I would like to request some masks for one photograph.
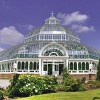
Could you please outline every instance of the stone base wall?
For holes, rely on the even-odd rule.
[[[96,74],[71,74],[72,77],[78,79],[83,79],[81,78],[86,77],[86,80],[95,80],[96,78]],[[9,73],[4,73],[0,74],[0,79],[12,79],[15,74],[11,73],[13,74]],[[35,75],[37,74],[33,74],[31,75]]]
[[[96,74],[72,74],[71,76],[74,78],[79,79],[83,79],[81,78],[86,77],[86,80],[95,80],[96,78]]]
[[[0,79],[12,79],[15,74],[11,73],[13,74],[9,73],[11,74],[6,73],[4,74],[0,74]]]
[[[17,73],[0,73],[0,79],[12,79],[14,75]],[[39,74],[30,74],[30,75],[33,75],[34,76],[35,75],[35,76],[40,76]],[[21,73],[20,75],[22,75]],[[29,75],[29,74],[28,74]]]

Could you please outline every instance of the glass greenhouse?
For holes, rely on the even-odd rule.
[[[61,74],[64,67],[67,67],[70,74],[74,75],[72,76],[81,77],[86,76],[91,77],[88,75],[95,75],[96,73],[97,66],[98,60],[100,57],[100,51],[97,50],[81,43],[80,42],[80,38],[71,30],[63,26],[57,18],[52,14],[49,18],[45,20],[45,23],[41,26],[35,29],[31,32],[25,37],[24,43],[21,44],[7,49],[0,52],[0,74],[10,74],[14,73],[23,74],[30,74],[49,75],[53,75],[57,76]]]

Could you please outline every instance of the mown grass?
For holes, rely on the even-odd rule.
[[[24,98],[16,99],[19,100],[93,100],[93,97],[100,97],[100,89],[96,90],[94,90],[79,92],[62,92],[54,93],[39,95],[33,96]],[[96,99],[94,100],[98,100],[100,99]]]

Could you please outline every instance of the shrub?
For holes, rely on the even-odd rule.
[[[8,91],[8,96],[12,98],[12,97],[19,96],[23,96],[21,97],[25,96],[28,96],[40,94],[45,93],[51,92],[55,92],[55,86],[57,83],[57,81],[55,77],[51,77],[47,76],[42,77],[38,76],[37,78],[37,76],[27,75],[20,75],[17,80],[15,86],[14,83],[16,82],[12,81],[11,80],[12,84],[9,86]],[[13,77],[15,78],[17,77]],[[12,79],[14,80],[16,79]]]
[[[86,90],[86,85],[85,84],[81,84],[79,88],[79,91],[86,91],[87,89]]]
[[[19,74],[16,74],[14,75],[12,80],[10,80],[12,86],[15,86],[18,80],[19,76]]]
[[[44,82],[45,80],[46,84],[53,85],[57,84],[57,78],[54,76],[44,76]]]
[[[60,84],[56,86],[56,91],[64,91],[65,90],[65,86],[62,84]]]
[[[12,77],[14,78],[10,80],[11,84],[10,87],[9,85],[6,91],[6,95],[8,95],[8,97],[13,98],[15,97],[13,96],[18,94],[18,87],[16,87],[16,83],[18,82],[19,74],[16,74]]]
[[[87,89],[95,89],[100,88],[100,81],[95,80],[91,80],[86,83]]]
[[[63,77],[63,82],[66,82],[66,80],[70,80],[71,78],[70,74],[68,72],[67,68],[64,68],[63,71],[62,75]]]
[[[3,100],[3,91],[0,90],[0,100]]]
[[[86,77],[84,77],[81,79],[81,83],[85,83],[86,81]]]
[[[100,58],[99,61],[97,68],[97,75],[96,80],[100,81]]]
[[[85,78],[81,80],[80,79],[76,79],[78,80],[72,78],[68,72],[66,68],[65,67],[62,74],[63,78],[63,84],[65,88],[65,91],[82,91],[86,90],[84,83],[85,83]]]

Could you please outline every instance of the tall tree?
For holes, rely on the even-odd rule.
[[[96,80],[99,80],[100,82],[100,58],[99,61],[97,68],[97,75]]]

